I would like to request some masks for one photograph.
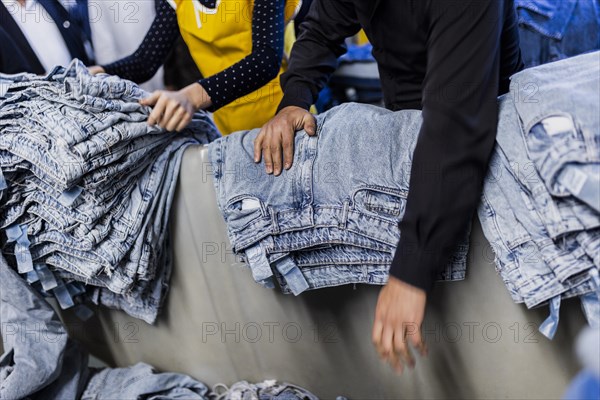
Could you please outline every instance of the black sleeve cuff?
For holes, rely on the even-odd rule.
[[[308,111],[312,105],[314,101],[312,92],[309,88],[301,84],[288,84],[284,89],[284,95],[277,109],[277,113],[282,109],[289,106],[295,106],[300,107]]]
[[[105,73],[112,75],[117,75],[115,74],[114,65],[116,63],[112,63],[107,65],[102,65],[100,66],[104,69]]]
[[[211,106],[205,109],[207,111],[212,112],[216,111],[222,107],[227,104],[226,99],[222,96],[215,95],[218,92],[214,89],[216,84],[214,79],[207,78],[203,78],[196,82],[201,85],[209,96],[211,100]]]
[[[404,241],[400,240],[389,271],[390,275],[406,283],[424,290],[426,293],[430,293],[436,280],[437,272],[443,262],[441,257],[442,249],[431,249],[427,250],[412,246]]]

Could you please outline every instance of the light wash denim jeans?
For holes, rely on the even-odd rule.
[[[0,168],[3,186],[0,210],[0,227],[6,231],[7,239],[1,243],[5,251],[14,254],[19,272],[44,293],[55,294],[62,307],[76,304],[72,297],[84,291],[74,283],[81,281],[94,288],[88,290],[96,301],[114,308],[120,308],[150,323],[155,320],[168,287],[171,263],[167,239],[168,220],[183,151],[190,145],[209,142],[220,136],[207,115],[199,112],[181,135],[168,133],[157,127],[149,127],[146,122],[150,109],[139,104],[138,100],[146,95],[136,84],[115,77],[90,75],[81,62],[75,61],[66,68],[58,67],[45,77],[24,74],[1,77],[7,90],[0,99]]]
[[[0,253],[0,315],[4,353],[0,359],[0,400],[32,398],[66,400],[91,399],[97,400],[102,399],[189,399],[208,400],[209,389],[203,384],[185,375],[173,373],[157,373],[151,366],[141,363],[129,368],[109,369],[88,369],[88,353],[76,343],[70,339],[64,326],[50,305],[12,269],[8,265]]]
[[[410,174],[412,154],[422,120],[419,111],[392,112],[378,107],[348,103],[317,116],[318,135],[311,137],[304,132],[296,134],[293,166],[279,177],[267,176],[262,165],[253,162],[253,142],[259,130],[239,132],[212,143],[209,148],[219,206],[227,224],[229,237],[235,252],[244,254],[256,281],[271,287],[270,279],[275,276],[284,292],[300,293],[304,290],[353,283],[383,284],[387,282],[389,266],[400,236],[398,224],[404,212]],[[445,279],[464,279],[469,238],[466,233],[453,259],[439,277]],[[373,158],[373,154],[392,154],[394,156]],[[325,245],[331,246],[327,251],[321,249]],[[310,252],[315,248],[321,248],[317,253]]]
[[[244,381],[233,384],[230,388],[219,384],[212,393],[204,384],[186,375],[166,372],[160,374],[150,365],[142,363],[126,368],[88,368],[88,352],[68,337],[67,331],[53,309],[44,298],[10,267],[0,252],[0,319],[4,353],[0,357],[0,400],[28,399],[61,400],[136,400],[143,399],[150,400],[175,399],[206,400],[210,399],[233,400],[247,398],[282,400],[317,400],[316,396],[305,389],[292,384],[269,381],[253,384]]]
[[[562,199],[551,195],[537,169],[535,163],[527,158],[525,139],[522,134],[521,123],[513,93],[501,97],[497,143],[490,161],[490,168],[485,180],[481,203],[478,212],[482,227],[495,252],[497,267],[514,300],[531,307],[550,302],[551,315],[540,330],[551,338],[556,330],[561,299],[580,295],[585,314],[591,324],[599,323],[600,319],[598,305],[598,254],[600,250],[600,233],[598,229],[586,229],[579,219],[561,220],[561,216],[568,215],[574,216],[573,209],[567,208]],[[550,224],[546,217],[549,209],[554,213]],[[558,228],[553,232],[557,237],[551,236],[552,228]],[[559,236],[560,228],[567,232]],[[578,215],[583,219],[586,215]]]
[[[522,122],[522,131],[527,150],[551,196],[572,200],[571,207],[586,228],[600,226],[600,129],[600,105],[598,101],[600,90],[600,52],[594,52],[523,71],[512,78],[511,91],[516,99],[515,106]]]
[[[600,227],[600,214],[595,210],[574,196],[554,198],[545,179],[549,176],[542,170],[538,169],[538,163],[531,154],[526,134],[540,120],[548,116],[548,112],[541,111],[545,104],[551,105],[554,113],[572,110],[571,106],[561,104],[559,99],[565,99],[564,95],[556,99],[558,93],[551,90],[563,86],[564,93],[579,93],[586,96],[585,103],[576,114],[588,114],[587,110],[597,110],[598,103],[594,102],[595,94],[585,86],[584,79],[567,84],[561,71],[565,68],[575,70],[580,69],[587,70],[590,88],[594,89],[597,77],[593,77],[593,71],[598,68],[595,59],[597,53],[572,58],[530,69],[525,71],[533,75],[516,74],[512,79],[510,97],[511,95],[518,117],[526,123],[508,118],[502,123],[510,124],[510,129],[517,131],[522,135],[520,139],[513,135],[502,135],[500,126],[496,141],[510,162],[511,171],[520,184],[530,193],[535,208],[540,214],[548,232],[553,239],[557,239],[570,232],[578,232]],[[579,147],[582,164],[585,162],[592,147]],[[538,112],[527,112],[533,107],[541,107]],[[568,146],[569,154],[574,154],[573,146]],[[582,142],[574,140],[572,145],[577,146]],[[555,167],[560,166],[560,161],[557,157]],[[579,77],[586,76],[584,71]],[[547,99],[548,95],[555,99]],[[550,88],[545,90],[546,84]],[[539,94],[543,91],[544,95]]]

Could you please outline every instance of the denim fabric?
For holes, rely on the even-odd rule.
[[[70,188],[81,176],[90,171],[119,159],[130,152],[133,148],[126,143],[137,137],[165,133],[157,127],[149,127],[145,122],[149,110],[136,102],[145,94],[136,86],[116,78],[92,77],[82,64],[75,61],[67,68],[54,70],[42,84],[32,76],[31,81],[10,86],[5,100],[0,102],[2,106],[0,116],[3,134],[0,138],[0,147],[30,162],[38,178],[52,181],[61,191]],[[74,102],[68,111],[63,112],[56,106],[72,99]],[[115,150],[100,157],[93,157],[101,148]],[[112,111],[98,115],[89,115],[104,110]],[[119,103],[110,99],[120,97],[124,100]],[[102,99],[94,97],[100,94],[107,97]],[[21,103],[16,97],[28,99]],[[115,110],[126,109],[127,114]],[[60,85],[51,80],[61,80]],[[14,107],[5,107],[6,102]],[[56,136],[56,129],[62,134]],[[114,148],[114,144],[124,144]]]
[[[484,233],[495,251],[497,268],[515,301],[522,302],[531,307],[549,302],[551,312],[549,318],[540,326],[540,331],[551,338],[556,330],[561,298],[580,296],[586,316],[590,324],[596,324],[599,319],[597,301],[600,242],[600,233],[597,227],[598,213],[576,199],[558,196],[546,185],[540,164],[529,156],[532,152],[522,126],[528,124],[526,114],[519,113],[519,108],[536,114],[530,110],[551,104],[550,109],[563,113],[571,107],[569,100],[563,105],[564,96],[570,96],[570,88],[564,87],[565,95],[560,99],[553,98],[559,93],[548,90],[561,82],[561,63],[577,63],[579,57],[530,70],[532,76],[543,70],[546,81],[538,79],[536,87],[541,95],[533,101],[524,101],[522,92],[512,93],[500,98],[499,119],[497,142],[490,161],[490,169],[485,180],[481,203],[478,212]],[[582,89],[587,79],[593,89],[597,77],[592,77],[591,71],[597,70],[593,63],[585,62],[578,65],[590,72],[572,90],[590,100],[594,95]],[[588,115],[590,111],[589,107],[572,111],[575,115],[581,112],[589,123],[588,128],[597,130],[600,124]],[[536,156],[540,159],[544,157],[551,158],[556,153],[548,146],[542,148],[538,143]],[[517,74],[513,79],[512,88],[516,90],[523,88],[526,81]],[[580,161],[586,160],[586,155],[580,155]]]
[[[230,390],[211,392],[206,385],[186,375],[175,373],[158,373],[148,364],[140,363],[128,368],[112,368],[97,369],[88,367],[88,353],[79,345],[70,339],[64,326],[52,308],[41,295],[11,268],[0,252],[0,315],[4,353],[0,358],[0,400],[31,399],[89,400],[116,399],[132,400],[191,399],[205,400],[217,398],[225,400],[247,398],[285,400],[313,400],[317,398],[307,390],[291,384],[270,381],[254,384],[243,382],[233,384]]]
[[[521,113],[519,107],[523,110],[531,110],[533,106],[553,103],[554,112],[560,112],[564,109],[570,109],[569,105],[562,106],[553,99],[546,99],[551,94],[544,88],[547,81],[554,88],[561,79],[554,80],[553,76],[562,74],[562,66],[566,63],[577,63],[580,57],[569,59],[528,70],[534,72],[541,69],[545,72],[544,79],[534,80],[524,79],[526,75],[516,74],[511,84],[511,95],[514,105],[505,105],[505,112],[512,115],[500,116],[497,143],[510,162],[511,171],[520,184],[530,193],[535,209],[540,213],[543,222],[552,238],[556,239],[567,233],[593,229],[600,226],[600,214],[582,202],[572,196],[557,199],[553,197],[543,177],[543,171],[537,169],[537,163],[531,157],[524,134],[527,130],[523,126],[519,119]],[[582,90],[580,86],[565,85],[563,88],[565,93],[575,92]],[[586,95],[589,103],[593,106],[594,102],[589,100],[594,98],[594,94],[583,90],[582,95]],[[595,67],[592,63],[587,62],[587,69],[593,71]],[[513,117],[514,111],[507,111],[511,107],[515,108],[517,115]],[[594,83],[594,77],[589,76],[592,88]],[[525,124],[531,127],[538,122],[531,124],[532,120]],[[521,137],[513,135],[514,132],[519,132]],[[540,90],[544,92],[544,96],[537,94]],[[582,57],[594,57],[590,54]],[[589,105],[582,110],[589,110]],[[588,122],[593,119],[587,116]],[[506,131],[510,134],[501,134]],[[557,92],[552,94],[557,97]]]
[[[422,120],[419,111],[393,112],[377,107],[348,103],[317,116],[318,135],[312,138],[302,131],[296,135],[293,167],[278,177],[266,175],[262,166],[253,162],[253,142],[259,130],[239,132],[212,143],[209,147],[219,207],[227,223],[229,237],[236,253],[244,253],[256,281],[264,283],[274,274],[284,289],[298,295],[302,290],[353,283],[383,284],[387,281],[390,262],[373,263],[369,262],[371,250],[393,253],[400,237],[398,223],[404,213],[413,151]],[[305,265],[301,268],[293,252],[304,250],[304,254],[324,245],[340,245],[329,250],[331,256],[344,257],[343,246],[351,246],[356,255],[347,265],[347,260],[333,263],[323,260],[314,266]],[[467,232],[453,259],[441,276],[445,279],[463,279],[465,274],[468,239]],[[298,286],[287,288],[290,278],[298,282]],[[372,158],[373,154],[389,154],[394,156]],[[276,261],[272,255],[289,253]]]
[[[532,239],[540,249],[542,259],[561,282],[573,275],[593,266],[593,260],[588,257],[584,248],[572,237],[567,236],[561,240],[562,244],[561,248],[555,245],[539,214],[534,205],[531,193],[519,185],[512,172],[510,160],[503,151],[504,147],[498,145],[495,149],[490,163],[492,167],[488,175],[489,186],[485,190],[500,192],[504,194],[506,205],[510,204],[510,209],[524,227],[528,237]],[[517,144],[522,141],[519,134],[519,130],[514,129],[518,119],[512,98],[505,96],[500,101],[500,120],[497,138],[499,142]],[[487,194],[493,201],[500,202],[501,195],[494,196]],[[593,230],[585,233],[580,233],[583,241],[584,235],[593,235]]]
[[[584,282],[586,286],[580,286],[581,291],[571,291],[569,295],[573,296],[593,291],[594,286],[586,272],[597,268],[582,248],[571,242],[568,251],[555,244],[545,230],[535,210],[527,208],[528,195],[518,187],[517,182],[507,169],[501,169],[503,162],[499,155],[498,145],[494,151],[491,161],[492,169],[486,178],[480,206],[478,212],[484,233],[495,253],[497,267],[515,302],[523,302],[529,307],[534,307],[568,291]]]
[[[596,292],[587,293],[581,297],[582,308],[587,320],[591,327],[596,328],[600,328],[600,294],[597,290]]]
[[[90,75],[84,66],[76,60],[66,68],[58,67],[45,77],[26,74],[2,77],[7,89],[0,101],[0,167],[3,187],[0,208],[0,227],[8,234],[1,244],[6,254],[14,254],[19,273],[27,274],[28,280],[44,293],[55,295],[63,307],[76,305],[73,297],[86,291],[75,284],[80,281],[90,286],[88,291],[96,302],[122,309],[149,323],[155,320],[167,290],[171,266],[169,250],[167,246],[169,213],[177,181],[183,151],[190,145],[209,142],[219,136],[214,125],[204,113],[198,113],[183,133],[170,134],[155,126],[150,128],[146,122],[150,109],[137,101],[146,95],[137,85],[116,77]]]
[[[519,32],[522,56],[526,67],[530,67],[600,49],[600,13],[597,0],[515,0],[519,24]]]
[[[174,373],[157,373],[152,366],[144,363],[140,363],[128,368],[103,369],[96,372],[92,370],[92,376],[80,399],[87,400],[137,399],[152,400],[171,399],[208,400],[209,389],[203,384],[185,375]]]
[[[511,93],[522,101],[515,101],[515,106],[522,122],[522,131],[527,150],[549,192],[556,197],[570,198],[578,204],[572,207],[586,228],[600,225],[600,129],[600,106],[597,101],[600,90],[600,52],[595,52],[517,73],[511,80]],[[532,87],[536,89],[533,94],[528,93]]]
[[[20,399],[32,397],[43,399],[78,399],[88,378],[87,367],[88,358],[86,353],[81,352],[79,346],[69,339],[66,330],[54,311],[44,299],[8,266],[4,258],[0,253],[0,319],[2,323],[2,336],[4,353],[0,359],[0,399]]]
[[[241,381],[234,384],[228,388],[224,385],[220,384],[214,388],[214,392],[215,400],[318,400],[317,396],[303,388],[284,382],[280,383],[274,380],[267,380],[262,382],[253,384],[245,381]]]
[[[174,399],[178,398],[208,400],[208,388],[203,384],[185,375],[172,373],[156,373],[151,366],[141,363],[130,368],[112,369],[88,369],[88,353],[69,338],[66,329],[50,305],[22,278],[8,266],[4,258],[0,253],[0,315],[2,322],[2,334],[4,353],[0,359],[0,399],[22,399],[26,398],[71,400],[84,399]]]

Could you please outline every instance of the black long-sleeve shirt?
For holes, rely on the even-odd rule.
[[[497,127],[497,95],[508,90],[510,76],[522,68],[515,11],[511,0],[315,0],[302,27],[302,33],[293,47],[289,69],[281,78],[284,96],[278,109],[291,105],[308,109],[336,67],[336,58],[345,52],[344,39],[363,28],[373,46],[373,54],[378,63],[386,107],[392,110],[412,108],[423,110],[423,122],[414,153],[409,192],[405,213],[400,225],[401,237],[390,271],[391,275],[427,291],[431,289],[436,276],[449,260],[460,237],[466,229],[478,202]]]
[[[284,0],[254,0],[252,15],[252,51],[244,58],[223,71],[212,76],[203,78],[199,82],[210,96],[212,103],[211,112],[260,88],[276,77],[281,65],[284,45]],[[107,72],[140,83],[150,79],[164,62],[179,35],[179,31],[176,13],[166,0],[159,0],[156,16],[147,34],[137,50],[132,55],[102,67]],[[217,6],[216,0],[200,0],[206,7],[213,8]],[[241,84],[229,86],[224,83],[235,81]]]

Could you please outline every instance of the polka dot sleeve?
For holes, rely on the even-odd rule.
[[[201,80],[199,82],[211,97],[212,103],[211,112],[262,87],[277,76],[280,68],[283,55],[284,41],[284,14],[285,0],[255,0],[252,18],[252,53],[235,64],[219,73]]]
[[[152,78],[164,62],[179,34],[177,19],[176,13],[166,0],[159,0],[157,7],[157,14],[151,26],[139,47],[133,54],[103,67],[107,73],[115,75],[140,83],[144,82]]]

